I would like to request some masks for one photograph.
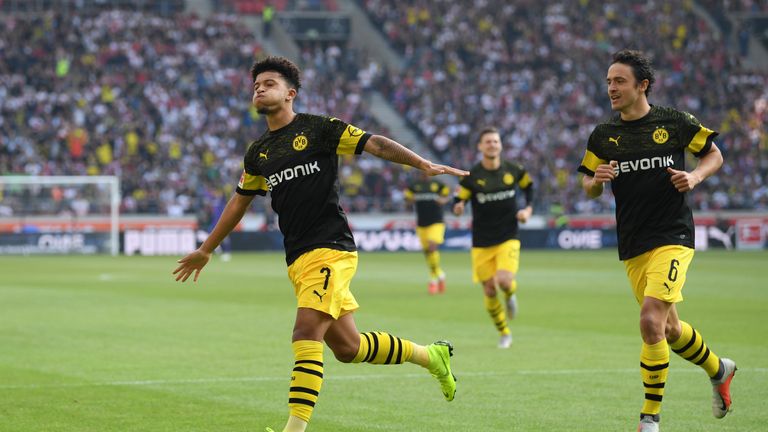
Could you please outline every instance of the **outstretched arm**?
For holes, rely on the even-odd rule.
[[[176,276],[175,280],[184,282],[194,273],[194,281],[196,282],[202,269],[208,262],[211,254],[215,249],[224,239],[237,225],[243,217],[254,196],[235,193],[225,207],[218,221],[213,230],[199,248],[178,261],[179,265],[172,273]]]
[[[380,135],[372,135],[365,144],[364,150],[369,153],[380,158],[393,162],[411,166],[422,170],[432,176],[442,174],[448,174],[458,176],[467,176],[469,172],[448,166],[435,164],[427,160],[395,141]]]

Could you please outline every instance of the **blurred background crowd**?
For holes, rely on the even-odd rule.
[[[756,55],[750,38],[765,44],[752,17],[768,17],[768,2],[704,0],[672,2],[496,0],[358,0],[371,24],[403,62],[400,71],[384,66],[371,51],[358,48],[350,41],[297,41],[304,82],[296,110],[339,117],[370,132],[391,136],[394,131],[373,114],[371,94],[381,94],[414,132],[419,143],[402,143],[424,149],[441,162],[468,169],[476,162],[476,131],[491,124],[501,129],[505,158],[518,161],[528,169],[536,185],[536,212],[597,213],[611,212],[611,199],[586,200],[576,172],[593,126],[611,116],[604,80],[611,53],[625,47],[642,49],[653,58],[658,80],[649,98],[652,104],[672,106],[692,113],[705,125],[720,132],[717,141],[727,161],[720,173],[692,191],[690,200],[696,210],[768,210],[768,69],[748,60]],[[242,157],[248,144],[267,129],[263,120],[250,106],[251,86],[249,69],[254,60],[271,53],[268,49],[274,17],[291,10],[337,12],[341,1],[259,1],[237,0],[212,2],[212,13],[203,18],[182,1],[137,2],[144,7],[120,7],[120,1],[72,0],[72,8],[33,8],[27,3],[0,0],[0,143],[0,174],[49,175],[118,175],[122,183],[121,212],[178,215],[209,213],[232,192],[242,169]],[[353,212],[397,212],[405,209],[402,191],[411,174],[401,167],[365,156],[342,160],[340,184],[346,210]],[[252,26],[243,16],[259,17],[260,26]],[[253,211],[268,211],[262,201]]]

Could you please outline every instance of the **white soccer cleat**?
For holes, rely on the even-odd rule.
[[[502,334],[500,338],[498,344],[498,348],[502,349],[506,349],[510,347],[512,343],[513,339],[511,334]]]
[[[506,310],[508,319],[513,320],[516,316],[518,307],[516,294],[512,294],[506,301]]]
[[[637,431],[640,432],[659,432],[659,422],[660,418],[658,414],[656,415],[641,414],[640,418],[640,422]]]
[[[730,392],[730,385],[737,369],[736,364],[733,360],[726,358],[720,358],[720,364],[723,371],[722,377],[718,380],[710,379],[713,387],[712,411],[715,418],[722,418],[726,416],[731,409],[732,402]]]

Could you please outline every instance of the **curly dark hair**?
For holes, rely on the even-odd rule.
[[[293,62],[284,57],[270,56],[254,63],[251,69],[251,73],[252,81],[255,81],[256,77],[262,72],[271,71],[279,73],[297,92],[301,86],[300,70]]]
[[[630,66],[636,79],[639,83],[644,80],[648,80],[648,86],[645,91],[646,97],[651,92],[652,86],[655,81],[655,74],[651,62],[651,60],[640,51],[634,50],[624,49],[613,54],[613,60],[611,64],[620,63]]]

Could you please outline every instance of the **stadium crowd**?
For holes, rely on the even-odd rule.
[[[217,15],[205,20],[188,15],[159,16],[140,12],[106,11],[89,14],[0,15],[0,31],[9,36],[0,42],[0,173],[31,175],[116,175],[121,177],[123,213],[159,213],[172,215],[210,213],[216,196],[230,193],[242,170],[242,156],[248,143],[265,130],[265,125],[250,104],[250,65],[263,52],[253,32],[237,22],[235,15]],[[299,102],[299,109],[329,114],[348,119],[365,128],[382,129],[374,124],[362,97],[367,69],[358,66],[357,56],[334,46],[306,46],[302,54],[306,85]],[[368,196],[365,184],[382,196],[387,172],[378,165],[364,165],[360,186],[353,190],[361,196]],[[59,202],[77,214],[89,213],[79,205],[83,199],[68,189]],[[39,199],[41,213],[50,211],[50,205]],[[355,208],[370,208],[369,200],[355,203]],[[356,175],[346,175],[344,180],[354,186]],[[351,164],[346,164],[344,173],[351,174]]]
[[[485,0],[400,2],[395,0],[360,0],[376,24],[405,59],[406,67],[399,73],[384,71],[369,55],[335,43],[305,43],[300,47],[304,82],[297,110],[335,115],[374,133],[390,133],[371,116],[366,95],[373,90],[381,91],[412,124],[444,162],[468,168],[476,156],[475,131],[486,124],[500,127],[508,158],[521,161],[533,175],[537,191],[537,213],[557,204],[568,214],[609,211],[611,199],[585,200],[575,171],[593,125],[610,115],[603,82],[609,54],[622,47],[645,47],[654,57],[660,75],[650,99],[653,103],[678,107],[696,114],[703,123],[722,132],[718,142],[727,160],[722,172],[691,194],[697,209],[768,209],[768,72],[748,69],[688,1],[676,8],[665,2],[546,2],[522,0],[513,3]],[[0,40],[0,174],[119,175],[122,181],[122,210],[127,213],[161,213],[176,215],[210,211],[215,197],[230,193],[242,167],[242,155],[248,143],[265,130],[265,124],[250,106],[250,64],[263,53],[261,42],[235,15],[214,15],[204,20],[191,15],[162,15],[122,11],[71,14],[0,14],[0,31],[7,36]],[[354,161],[342,160],[343,206],[352,211],[403,211],[402,191],[408,172],[365,156]]]
[[[405,59],[404,73],[390,75],[387,91],[388,97],[450,164],[473,159],[476,128],[487,124],[500,126],[508,158],[522,161],[535,178],[539,208],[547,209],[547,204],[561,204],[567,213],[606,212],[611,202],[607,195],[600,201],[589,201],[581,192],[574,168],[581,159],[591,127],[610,116],[604,81],[610,53],[626,47],[642,48],[653,56],[659,79],[650,97],[651,103],[673,106],[693,113],[706,125],[721,132],[719,143],[727,162],[720,174],[695,190],[691,196],[697,209],[768,208],[768,136],[765,129],[768,97],[768,72],[749,70],[696,10],[693,2],[684,0],[679,8],[668,2],[609,1],[547,2],[528,0],[501,3],[485,0],[401,2],[394,0],[361,0],[367,12]]]

